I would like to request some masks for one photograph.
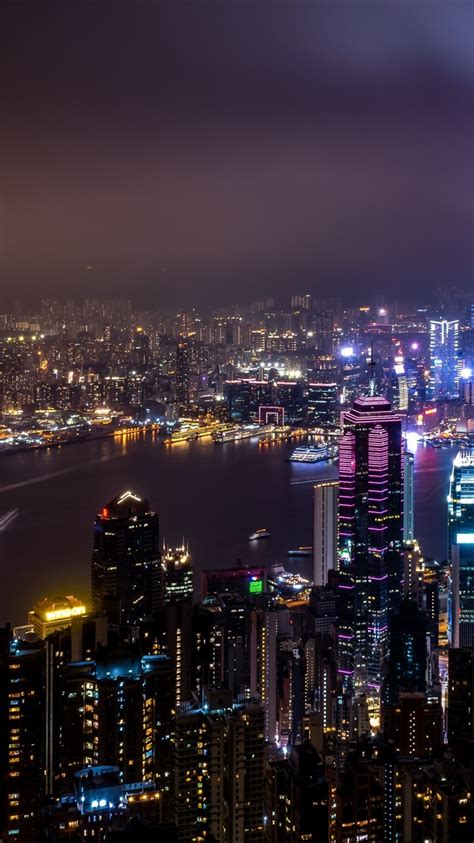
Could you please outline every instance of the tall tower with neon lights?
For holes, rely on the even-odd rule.
[[[356,399],[351,410],[345,414],[340,445],[338,518],[339,522],[339,588],[341,592],[341,605],[348,609],[341,612],[344,628],[339,647],[345,675],[353,671],[353,687],[380,691],[381,661],[386,651],[389,619],[392,612],[398,608],[402,575],[403,505],[403,463],[401,418],[385,398],[370,395]]]
[[[161,608],[164,599],[163,576],[159,544],[159,516],[150,509],[148,502],[131,491],[125,491],[106,505],[98,514],[94,523],[94,539],[91,571],[92,611],[101,612],[108,597],[120,601],[121,622],[131,626]]]

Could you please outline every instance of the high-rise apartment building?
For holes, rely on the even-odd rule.
[[[13,639],[9,626],[0,631],[0,834],[0,838],[17,843],[35,843],[39,838],[39,810],[44,791],[43,756],[44,722],[44,701],[42,693],[43,679],[43,642],[28,643]]]
[[[176,350],[176,398],[179,409],[185,411],[189,404],[190,398],[190,343],[186,340],[181,340],[178,344]]]
[[[448,321],[444,320],[430,320],[430,367],[431,371],[430,382],[431,393],[433,398],[457,397],[459,390],[459,381],[462,362],[459,353],[459,320]]]
[[[176,719],[175,792],[175,819],[178,829],[179,840],[186,842],[204,840],[212,835],[216,843],[231,840],[235,843],[264,843],[264,716],[262,707],[251,700],[234,704],[230,688],[203,689],[201,702],[181,707]]]
[[[155,781],[160,788],[170,787],[170,778],[172,767],[171,743],[172,739],[173,683],[171,660],[163,655],[141,655],[139,651],[131,648],[116,650],[105,647],[99,649],[95,659],[69,664],[64,672],[60,761],[61,772],[70,782],[76,771],[91,765],[116,765],[122,773],[125,781]]]
[[[252,697],[259,700],[264,710],[265,740],[269,742],[275,742],[277,734],[276,720],[277,710],[277,663],[278,611],[273,607],[253,608],[250,615],[250,690]]]
[[[103,610],[105,600],[110,597],[118,599],[121,605],[121,619],[123,623],[132,625],[161,607],[163,599],[163,570],[161,565],[159,541],[159,516],[150,509],[148,502],[131,491],[126,491],[106,504],[97,516],[94,525],[94,541],[92,559],[92,609],[96,614]]]
[[[353,605],[354,665],[356,686],[369,685],[378,690],[380,685],[380,663],[386,649],[390,614],[399,604],[402,575],[403,501],[403,465],[401,419],[385,398],[372,396],[357,398],[352,409],[344,416],[343,433],[340,443],[339,482],[339,570],[341,577],[339,589]]]
[[[414,455],[406,450],[404,453],[404,484],[403,507],[403,538],[404,542],[413,542],[415,537],[414,528]]]

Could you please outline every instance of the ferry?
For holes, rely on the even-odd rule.
[[[252,541],[266,539],[271,537],[271,533],[265,528],[258,529],[249,536],[249,540]]]
[[[322,446],[309,445],[309,446],[298,446],[289,457],[289,461],[294,462],[314,463],[327,460],[329,459],[328,447],[326,445]]]
[[[313,547],[309,546],[301,546],[295,549],[290,549],[288,552],[288,557],[313,557]]]
[[[250,424],[241,427],[235,426],[225,430],[217,432],[213,434],[213,439],[215,443],[222,444],[229,442],[236,442],[245,439],[264,436],[271,433],[275,430],[275,426],[271,424],[264,425]]]
[[[336,459],[338,454],[338,445],[308,445],[306,446],[298,446],[293,452],[288,459],[292,462],[315,463],[332,459]]]
[[[6,530],[11,523],[17,518],[19,512],[18,507],[9,511],[3,515],[0,519],[0,532]]]

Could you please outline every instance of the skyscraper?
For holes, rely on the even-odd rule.
[[[314,556],[313,578],[315,586],[322,586],[327,585],[328,571],[337,569],[338,525],[338,481],[322,481],[314,485],[313,558]]]
[[[307,389],[307,416],[309,424],[325,428],[335,427],[338,422],[338,406],[337,402],[338,390],[338,386],[336,382],[309,382]]]
[[[158,515],[150,510],[148,502],[131,491],[126,491],[106,505],[97,516],[94,525],[94,542],[92,558],[92,608],[94,612],[101,612],[106,598],[111,597],[119,599],[121,603],[121,619],[123,623],[132,625],[160,608],[163,598],[163,572],[160,559]]]
[[[185,340],[181,340],[177,345],[176,354],[176,399],[180,410],[184,410],[189,406],[190,388],[190,351],[189,342]]]
[[[430,366],[431,372],[430,383],[431,393],[433,398],[457,397],[459,389],[459,381],[462,362],[459,356],[459,320],[448,321],[444,320],[430,320]]]
[[[184,541],[181,547],[164,549],[162,560],[162,566],[164,574],[165,584],[165,603],[167,604],[193,597],[193,570],[191,557],[188,548],[184,546]]]
[[[400,612],[391,618],[389,630],[389,645],[390,653],[384,689],[384,701],[390,705],[396,705],[399,701],[400,692],[416,692],[424,694],[426,690],[427,640],[427,619],[425,613],[420,611],[414,601],[404,600],[401,605]]]
[[[105,647],[99,649],[95,659],[69,664],[64,672],[61,735],[61,773],[71,781],[75,771],[94,764],[117,765],[124,776],[124,781],[156,781],[163,790],[170,788],[173,698],[173,667],[169,657],[162,655],[142,655],[138,649],[125,648],[118,650]]]
[[[403,502],[403,538],[404,542],[413,542],[414,538],[414,455],[406,450],[404,453],[404,479]]]
[[[175,816],[179,839],[185,843],[192,840],[204,840],[213,835],[216,843],[232,840],[236,843],[264,843],[264,784],[263,773],[264,751],[264,716],[262,707],[251,701],[233,703],[230,688],[217,689],[204,689],[200,703],[181,707],[176,719],[175,800]]]
[[[454,460],[448,499],[449,533],[449,555],[451,563],[450,628],[451,645],[455,647],[474,646],[474,449],[460,451]]]
[[[356,399],[353,407],[344,417],[343,435],[340,442],[339,519],[339,569],[341,576],[339,588],[352,589],[354,608],[355,685],[380,686],[380,663],[386,648],[390,613],[398,606],[402,576],[403,491],[401,419],[385,398],[372,396]]]
[[[43,754],[43,726],[44,706],[42,694],[43,672],[43,642],[25,643],[13,638],[8,626],[0,632],[0,835],[3,839],[20,843],[35,843],[39,838],[39,808],[41,799],[44,795]]]

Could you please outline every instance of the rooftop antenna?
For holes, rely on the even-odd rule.
[[[374,397],[375,393],[375,371],[374,348],[374,344],[372,339],[371,344],[370,352],[369,369],[369,393],[370,397]]]

